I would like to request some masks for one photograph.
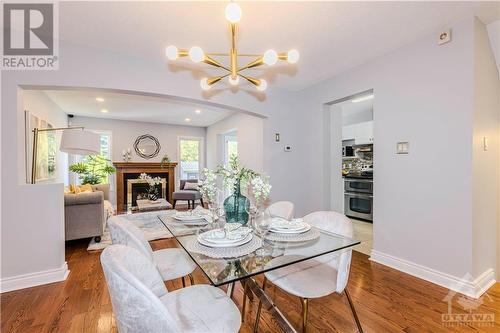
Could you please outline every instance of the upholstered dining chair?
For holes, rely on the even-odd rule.
[[[281,289],[301,299],[302,307],[302,320],[303,332],[306,332],[309,299],[323,297],[335,293],[341,294],[345,293],[359,332],[363,332],[360,322],[349,294],[346,288],[350,269],[352,250],[351,249],[338,253],[333,253],[265,273],[263,285],[264,290],[268,280]],[[353,234],[352,222],[344,215],[336,212],[328,211],[318,211],[310,214],[304,217],[304,221],[317,228],[328,232],[351,238]],[[294,254],[293,250],[288,254],[274,259],[267,265],[277,266],[282,262],[284,263],[288,261],[287,255],[295,255],[300,256],[300,253]],[[258,329],[262,304],[259,303],[254,329],[255,333]]]
[[[125,219],[119,216],[114,216],[108,220],[108,226],[111,236],[113,244],[120,244],[132,247],[137,250],[156,265],[161,275],[165,281],[181,278],[183,287],[185,287],[185,276],[189,276],[190,281],[192,286],[195,282],[191,273],[195,270],[196,265],[183,249],[173,248],[164,249],[153,251],[149,243],[145,238],[140,229]]]
[[[156,333],[176,332],[197,333],[207,332],[220,333],[237,333],[241,324],[241,318],[239,310],[230,298],[220,289],[207,285],[197,285],[168,292],[160,274],[154,264],[136,249],[122,245],[111,245],[104,250],[101,255],[101,263],[110,294],[113,309],[119,333],[141,333],[145,332]]]
[[[292,202],[286,201],[279,201],[274,203],[267,207],[267,211],[271,216],[280,217],[289,220],[293,218],[294,216],[294,205]]]

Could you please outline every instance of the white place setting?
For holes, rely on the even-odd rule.
[[[188,245],[189,250],[195,252],[214,258],[233,258],[243,256],[251,253],[261,247],[262,242],[260,238],[254,234],[252,229],[237,223],[229,223],[224,225],[224,227],[206,231],[199,234]]]
[[[269,225],[269,231],[265,237],[268,240],[282,242],[301,242],[313,240],[319,238],[320,234],[317,230],[300,218],[288,220],[283,218],[277,217],[273,217]]]
[[[199,206],[195,210],[185,211],[180,212],[178,211],[171,216],[175,221],[183,224],[196,226],[197,225],[206,225],[213,222],[212,212]]]

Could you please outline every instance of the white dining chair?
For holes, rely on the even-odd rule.
[[[274,203],[267,207],[266,211],[272,216],[275,217],[280,217],[289,220],[293,218],[294,216],[294,205],[292,202],[288,201],[279,201]]]
[[[206,332],[221,333],[237,333],[241,325],[241,317],[238,309],[231,299],[220,289],[207,285],[196,285],[168,292],[156,266],[137,250],[131,247],[120,245],[111,245],[104,250],[101,255],[101,263],[110,294],[113,309],[119,333],[164,333],[169,332],[202,333]]]
[[[302,305],[302,320],[303,332],[306,332],[309,299],[324,297],[333,293],[345,294],[349,303],[356,324],[359,331],[363,332],[360,322],[349,294],[346,288],[350,269],[352,250],[350,249],[337,253],[333,253],[267,272],[265,274],[263,285],[263,289],[265,289],[267,280],[271,281],[273,284],[288,293],[300,298]],[[353,232],[352,222],[344,215],[336,212],[328,211],[314,212],[304,217],[305,222],[319,229],[346,237],[352,238]],[[272,259],[268,266],[278,266],[282,263],[290,262],[289,255],[294,256],[300,256],[300,253],[294,254],[290,254]],[[258,328],[262,303],[259,304],[254,330],[256,332]]]
[[[177,248],[170,248],[153,251],[149,243],[145,238],[143,232],[137,227],[122,217],[118,216],[114,216],[108,220],[107,224],[110,232],[113,244],[120,244],[132,247],[139,251],[156,265],[161,275],[165,281],[181,278],[183,287],[185,287],[185,276],[188,276],[192,286],[194,283],[194,279],[191,273],[195,270],[196,266],[192,259],[188,256],[184,250]]]

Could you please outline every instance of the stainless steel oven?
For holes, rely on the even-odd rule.
[[[345,178],[345,190],[344,211],[345,215],[370,221],[373,221],[373,181],[370,179],[349,179]]]
[[[347,192],[364,193],[373,194],[373,180],[371,179],[353,178],[345,178],[344,184],[345,184],[344,190]]]

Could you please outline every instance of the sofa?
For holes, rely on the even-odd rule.
[[[65,240],[70,240],[93,237],[96,242],[100,242],[102,236],[104,231],[107,218],[113,213],[111,204],[109,201],[109,195],[110,191],[109,184],[99,184],[97,185],[92,185],[92,192],[72,193],[65,193],[64,197],[65,213]]]

